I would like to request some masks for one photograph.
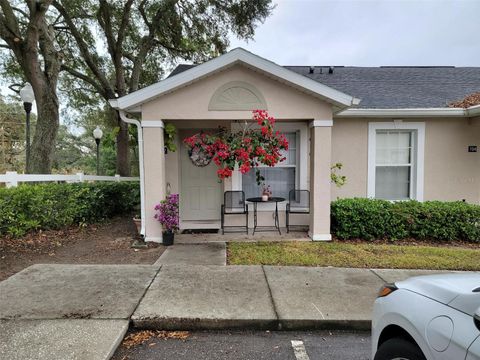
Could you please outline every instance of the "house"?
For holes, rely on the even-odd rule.
[[[281,66],[239,48],[199,65],[180,65],[167,79],[110,102],[120,112],[122,119],[139,127],[142,170],[143,232],[147,241],[161,241],[161,228],[154,218],[154,205],[169,192],[180,194],[181,229],[218,227],[224,189],[244,190],[249,195],[259,196],[259,190],[251,174],[241,175],[237,170],[231,179],[219,184],[214,164],[203,167],[193,166],[182,143],[184,138],[195,133],[224,126],[233,131],[244,121],[250,119],[254,109],[265,109],[277,119],[276,127],[287,134],[290,144],[288,160],[276,167],[262,170],[268,183],[274,184],[274,195],[285,196],[291,188],[310,189],[311,210],[309,215],[298,216],[297,222],[309,224],[309,234],[313,240],[330,240],[330,201],[338,198],[353,197],[368,197],[395,200],[405,199],[480,202],[480,106],[465,108],[450,108],[448,104],[480,90],[480,68],[430,67],[387,67],[371,68],[357,67]],[[178,151],[165,154],[163,132],[165,121],[176,126]],[[340,174],[347,176],[347,184],[339,189],[330,182],[330,166],[338,162],[344,164]],[[272,223],[272,210],[266,205],[259,210],[259,222]],[[141,115],[141,122],[131,118],[130,114]],[[281,210],[281,225],[285,221]]]

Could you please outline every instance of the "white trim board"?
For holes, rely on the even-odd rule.
[[[312,241],[331,241],[332,239],[332,235],[330,234],[312,234],[310,231],[308,234]]]
[[[335,114],[334,117],[358,117],[381,118],[401,117],[405,118],[412,117],[418,118],[427,117],[470,117],[480,114],[480,110],[475,107],[475,106],[467,109],[457,108],[403,108],[391,109],[369,108],[352,108],[344,110]]]
[[[119,98],[110,100],[109,103],[113,108],[121,110],[129,110],[149,101],[161,95],[175,90],[181,87],[221,70],[240,63],[246,66],[264,73],[282,82],[300,89],[320,98],[342,109],[357,104],[361,101],[354,97],[327,86],[307,77],[294,72],[263,58],[241,48],[235,48],[227,53],[185,71],[181,73],[139,90]]]
[[[155,120],[151,121],[147,120],[143,120],[140,125],[144,128],[164,128],[164,122],[161,120]]]
[[[424,162],[425,140],[425,122],[413,122],[394,121],[390,122],[369,122],[368,139],[368,165],[367,196],[370,198],[375,198],[376,157],[376,130],[411,130],[417,132],[416,153],[416,171],[415,194],[411,194],[413,200],[423,201],[424,195]]]
[[[311,127],[332,127],[333,125],[333,120],[314,120],[309,123],[310,128]]]
[[[152,242],[159,243],[163,243],[163,238],[161,237],[148,237],[148,235],[145,239],[145,242]]]

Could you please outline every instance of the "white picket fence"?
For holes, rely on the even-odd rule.
[[[90,181],[114,181],[118,182],[125,181],[139,181],[139,177],[121,177],[120,175],[110,176],[104,176],[86,175],[83,173],[77,173],[73,175],[47,174],[19,174],[14,171],[0,175],[0,183],[5,183],[7,188],[18,186],[19,183],[30,182],[65,182],[70,183]]]

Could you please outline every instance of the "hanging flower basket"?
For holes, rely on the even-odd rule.
[[[285,160],[285,153],[288,149],[288,142],[284,134],[274,130],[275,119],[263,110],[255,110],[253,113],[253,123],[245,121],[242,131],[231,133],[225,131],[221,131],[216,134],[208,134],[201,132],[185,139],[183,141],[188,150],[191,161],[197,166],[205,166],[209,164],[212,159],[217,166],[217,175],[220,180],[231,177],[235,166],[238,166],[240,172],[244,174],[248,172],[252,169],[256,169],[256,180],[258,185],[265,180],[258,169],[258,165],[268,166],[272,167]],[[256,123],[256,127],[251,126]]]

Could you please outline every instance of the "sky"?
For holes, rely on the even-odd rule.
[[[428,1],[384,0],[274,0],[276,7],[270,17],[256,29],[255,39],[247,42],[231,37],[231,48],[242,47],[256,54],[282,65],[310,65],[379,66],[383,65],[420,66],[480,66],[480,0],[432,0]]]

